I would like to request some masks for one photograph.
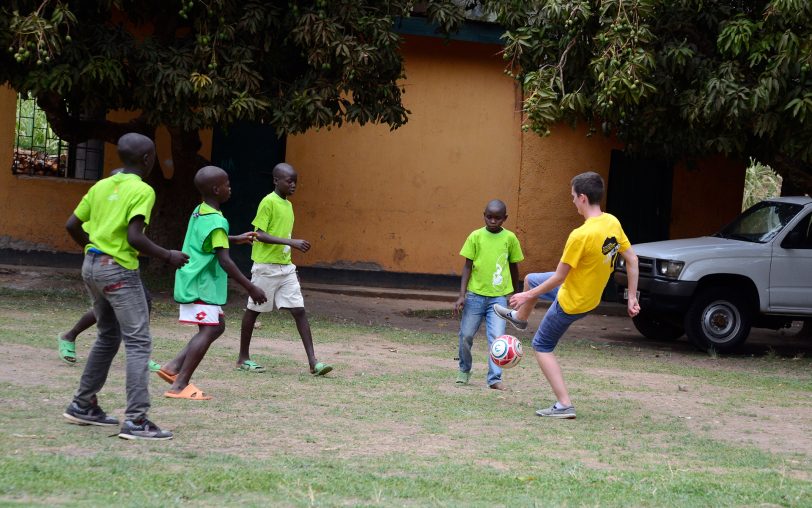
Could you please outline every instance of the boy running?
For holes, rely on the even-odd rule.
[[[294,319],[308,358],[310,372],[317,376],[323,376],[332,370],[332,366],[317,361],[314,352],[310,327],[306,314],[296,268],[291,259],[291,247],[306,253],[311,245],[305,240],[292,238],[294,215],[292,205],[288,199],[296,190],[298,175],[293,167],[285,163],[279,163],[273,169],[273,180],[275,189],[260,202],[256,216],[253,221],[256,236],[252,248],[252,282],[265,291],[269,301],[261,305],[249,300],[242,320],[240,350],[237,362],[238,369],[250,372],[263,372],[265,368],[250,359],[249,348],[256,319],[261,312],[269,312],[276,308],[289,310]]]
[[[217,166],[205,166],[196,173],[194,183],[201,195],[203,202],[195,208],[189,222],[182,250],[190,255],[190,262],[175,273],[174,299],[180,304],[179,322],[198,325],[198,331],[180,353],[157,371],[157,375],[172,385],[163,395],[168,398],[195,400],[208,400],[212,398],[190,382],[190,378],[211,345],[225,330],[224,314],[220,306],[227,302],[227,276],[231,276],[248,291],[250,297],[256,304],[263,304],[267,300],[263,291],[248,280],[239,270],[229,256],[229,243],[239,244],[252,243],[255,234],[251,232],[233,236],[228,235],[229,224],[220,210],[220,205],[230,199],[231,191],[228,174]]]
[[[493,309],[496,304],[507,305],[506,295],[518,290],[518,274],[517,263],[524,259],[517,236],[501,226],[507,218],[506,205],[500,200],[491,200],[484,210],[485,227],[475,230],[469,235],[459,254],[466,258],[462,272],[460,294],[454,306],[455,312],[462,311],[459,335],[459,369],[456,384],[467,384],[471,375],[473,338],[484,319],[486,323],[487,338],[489,349],[495,339],[505,333],[505,322],[497,318]],[[502,369],[493,362],[489,354],[487,381],[489,387],[498,390],[506,390],[502,379]]]
[[[90,353],[77,390],[72,401],[62,415],[72,423],[83,425],[118,426],[118,419],[108,416],[98,405],[97,394],[105,384],[110,366],[123,340],[126,353],[126,381],[127,403],[125,420],[118,436],[125,439],[167,440],[173,437],[173,433],[161,429],[147,418],[150,402],[148,387],[148,363],[152,347],[152,339],[150,335],[148,306],[138,270],[138,254],[160,258],[176,269],[183,266],[189,258],[183,252],[163,249],[143,235],[155,200],[154,190],[141,179],[153,169],[155,161],[155,145],[148,137],[134,133],[127,133],[118,140],[118,153],[123,165],[121,172],[99,181],[90,188],[66,223],[66,227],[72,238],[85,249],[82,277],[92,298],[98,334]],[[87,233],[81,226],[88,222]]]
[[[570,419],[576,417],[576,412],[568,393],[561,369],[552,350],[572,323],[582,318],[599,304],[601,295],[614,266],[614,260],[618,252],[625,259],[629,282],[628,315],[633,317],[641,311],[637,299],[638,267],[637,258],[617,218],[601,211],[600,204],[604,190],[604,181],[595,171],[576,175],[571,182],[572,199],[578,212],[585,220],[584,224],[570,233],[560,261],[555,272],[529,274],[524,281],[525,292],[514,294],[509,301],[515,311],[495,304],[495,312],[518,329],[524,330],[537,298],[543,298],[553,302],[547,311],[531,343],[539,366],[558,400],[551,407],[535,411],[538,416]]]

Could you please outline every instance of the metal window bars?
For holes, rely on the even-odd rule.
[[[42,176],[96,180],[101,177],[103,165],[103,142],[98,140],[89,140],[83,143],[71,144],[61,140],[51,128],[43,111],[38,107],[34,98],[29,95],[18,94],[15,134],[14,158],[12,165],[12,174],[19,175]]]

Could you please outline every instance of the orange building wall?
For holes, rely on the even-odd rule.
[[[346,126],[339,129],[312,131],[288,138],[286,159],[299,170],[299,186],[292,200],[296,212],[295,237],[307,239],[314,245],[307,254],[294,253],[294,262],[301,265],[443,274],[460,274],[463,261],[458,253],[469,232],[484,225],[482,215],[486,202],[497,197],[506,202],[510,216],[505,226],[515,230],[517,223],[521,134],[515,84],[503,74],[504,63],[498,55],[498,46],[425,38],[407,37],[403,48],[406,65],[404,104],[412,113],[407,124],[392,133],[386,126]]]
[[[95,181],[45,177],[14,176],[11,171],[13,156],[16,109],[16,92],[8,87],[0,87],[0,248],[11,248],[23,250],[36,250],[78,252],[79,248],[68,235],[63,226],[81,198]],[[156,145],[161,169],[167,177],[172,175],[172,165],[169,136],[165,128],[159,128],[156,133]],[[104,143],[104,176],[120,165],[114,144]],[[201,132],[202,148],[200,153],[207,158],[211,152],[211,130]],[[137,114],[132,112],[112,112],[107,117],[114,121],[124,121],[133,118]]]

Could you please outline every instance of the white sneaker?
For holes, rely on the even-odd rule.
[[[504,307],[498,304],[494,304],[493,307],[495,313],[501,318],[505,320],[510,323],[513,327],[519,330],[524,330],[528,327],[528,322],[518,319],[514,317],[514,310]]]

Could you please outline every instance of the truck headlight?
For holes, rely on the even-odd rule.
[[[664,277],[674,279],[678,278],[684,266],[684,262],[680,261],[664,260],[657,260],[657,274]]]

